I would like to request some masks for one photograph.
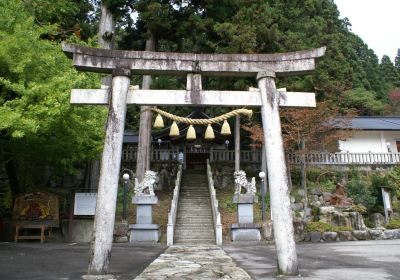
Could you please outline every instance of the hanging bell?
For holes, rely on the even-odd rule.
[[[178,137],[179,135],[179,128],[175,121],[173,121],[173,122],[170,129],[169,136],[174,137]]]
[[[203,137],[207,140],[211,140],[215,139],[215,137],[213,129],[211,125],[209,123],[205,132],[205,137]]]
[[[196,133],[194,128],[193,125],[190,125],[187,132],[186,139],[189,140],[195,140],[196,138]]]
[[[227,136],[225,135],[231,135],[231,132],[230,127],[227,121],[228,120],[224,120],[224,122],[221,129],[221,135]]]
[[[159,129],[164,127],[164,122],[162,116],[159,114],[158,114],[154,122],[154,123],[153,127]]]

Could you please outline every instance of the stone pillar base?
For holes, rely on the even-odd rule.
[[[159,225],[155,224],[132,224],[129,226],[130,232],[130,242],[132,243],[145,242],[152,242],[157,243],[159,240],[160,234],[159,229]]]
[[[253,224],[233,224],[231,227],[231,238],[233,242],[244,241],[260,241],[261,237],[260,228]]]
[[[130,235],[130,243],[151,242],[155,243],[159,241],[160,234],[159,229],[159,225],[152,223],[152,205],[157,204],[158,200],[156,196],[134,196],[132,199],[132,203],[137,205],[137,215],[136,224],[129,225]]]

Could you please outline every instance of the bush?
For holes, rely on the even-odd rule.
[[[374,228],[375,226],[373,222],[371,221],[369,217],[365,218],[364,219],[364,223],[366,227],[370,228]]]
[[[352,229],[351,227],[341,226],[333,226],[333,225],[322,222],[311,222],[311,221],[306,223],[306,231],[309,232],[330,232],[347,231],[351,231]]]
[[[331,225],[323,222],[313,222],[311,221],[306,223],[306,231],[309,232],[322,232],[333,231],[334,227],[334,226]]]
[[[351,208],[353,211],[358,212],[362,214],[367,212],[367,208],[364,205],[360,204],[356,204],[358,205],[353,205]]]
[[[361,204],[365,206],[369,209],[373,207],[374,206],[376,202],[376,198],[373,194],[370,189],[370,185],[367,179],[359,174],[357,174],[347,183],[346,188],[347,195],[353,200],[355,204]]]
[[[400,219],[392,219],[386,226],[387,229],[400,229]]]

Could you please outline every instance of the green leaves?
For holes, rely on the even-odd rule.
[[[0,154],[6,150],[16,160],[27,155],[56,168],[72,172],[75,163],[84,160],[95,157],[101,149],[104,123],[106,115],[104,108],[92,107],[72,107],[69,103],[70,89],[75,88],[95,87],[99,85],[99,76],[92,74],[79,73],[71,67],[71,63],[62,52],[59,44],[41,38],[43,34],[57,27],[48,25],[38,26],[32,16],[24,7],[22,1],[11,1],[0,0],[0,60],[1,64],[0,81]]]

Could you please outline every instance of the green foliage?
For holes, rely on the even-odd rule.
[[[318,222],[310,221],[306,223],[306,231],[309,232],[330,232],[347,231],[351,231],[352,229],[351,227],[337,226],[333,226],[333,225],[322,222]]]
[[[375,226],[374,224],[369,217],[365,217],[367,218],[363,218],[364,223],[366,226],[366,227],[370,228],[374,228]]]
[[[392,219],[385,227],[388,229],[400,229],[400,219]]]
[[[353,205],[351,208],[353,211],[358,212],[362,214],[366,213],[367,212],[367,208],[364,205],[360,204],[355,204],[357,205]]]
[[[387,176],[388,185],[387,186],[392,188],[393,190],[393,194],[396,195],[397,198],[400,199],[400,166],[396,166],[388,172],[386,176]]]
[[[33,168],[37,165],[48,165],[56,172],[74,172],[77,163],[94,157],[101,151],[105,116],[105,112],[103,108],[85,106],[81,107],[70,106],[69,102],[70,90],[74,88],[81,88],[96,87],[99,83],[99,76],[92,74],[79,73],[71,67],[70,61],[61,51],[60,45],[41,38],[43,34],[47,34],[52,29],[57,30],[54,26],[45,25],[39,26],[35,24],[35,20],[24,7],[22,1],[11,1],[0,0],[0,62],[2,66],[0,72],[0,153],[7,153],[8,160],[24,161],[27,168],[34,175]]]
[[[361,176],[360,172],[353,171],[352,178],[347,182],[346,187],[346,192],[348,196],[353,200],[355,204],[360,204],[368,208],[375,206],[376,198],[371,191],[370,187],[370,183],[367,177]]]
[[[344,93],[343,105],[349,108],[350,107],[358,109],[359,113],[362,115],[371,115],[382,114],[385,108],[385,104],[381,101],[377,99],[375,95],[372,91],[368,91],[362,88],[356,88],[358,89],[349,90]]]

